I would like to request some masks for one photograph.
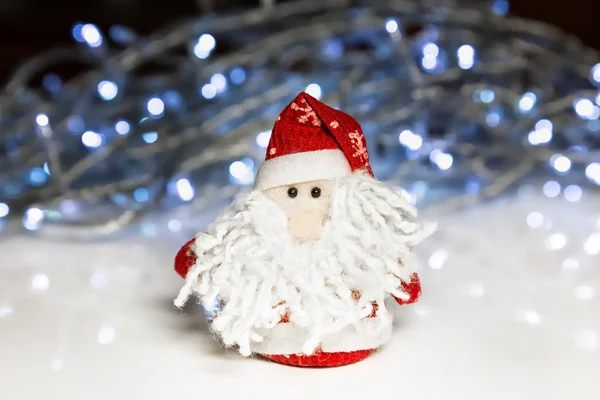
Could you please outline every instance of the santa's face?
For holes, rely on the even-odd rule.
[[[320,180],[316,181],[306,182],[272,188],[265,190],[264,194],[276,204],[285,214],[288,220],[288,230],[293,239],[299,243],[306,243],[318,239],[325,223],[329,217],[331,202],[336,183],[334,180]]]

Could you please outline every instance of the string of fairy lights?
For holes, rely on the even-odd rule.
[[[114,233],[151,211],[193,203],[199,212],[251,186],[278,113],[301,89],[348,112],[360,121],[367,138],[374,170],[378,177],[401,185],[417,203],[447,211],[499,195],[526,179],[544,177],[543,191],[549,197],[563,196],[574,203],[600,183],[600,58],[597,53],[549,25],[507,16],[509,5],[505,0],[470,3],[435,1],[388,0],[379,2],[315,1],[307,0],[288,3],[264,2],[263,7],[240,13],[189,19],[144,38],[126,26],[114,26],[104,33],[92,21],[73,24],[73,48],[51,49],[22,64],[2,90],[0,102],[0,229],[23,228],[38,234],[53,227],[73,227],[94,235]],[[53,66],[71,62],[84,63],[90,67],[74,79],[64,81]],[[43,73],[41,89],[33,86],[31,80]]]

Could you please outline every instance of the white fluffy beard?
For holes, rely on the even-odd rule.
[[[253,342],[261,342],[272,328],[287,314],[291,323],[306,330],[307,336],[303,349],[304,354],[312,354],[324,336],[334,334],[350,326],[359,330],[368,328],[359,322],[372,313],[374,303],[378,304],[377,323],[368,325],[373,334],[389,325],[390,316],[384,305],[384,299],[390,295],[403,299],[408,296],[400,290],[401,281],[408,282],[416,269],[412,248],[435,230],[435,224],[424,224],[417,221],[417,210],[394,188],[361,173],[338,181],[333,194],[330,215],[318,240],[307,244],[295,244],[287,229],[287,217],[276,204],[259,191],[240,195],[205,232],[198,234],[194,248],[198,260],[188,273],[186,282],[175,302],[176,306],[183,306],[190,295],[195,294],[204,305],[212,305],[218,300],[224,305],[210,325],[227,346],[238,345],[241,355],[250,356]],[[353,297],[353,291],[360,292],[360,298]]]

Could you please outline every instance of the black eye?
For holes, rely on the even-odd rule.
[[[320,197],[321,193],[321,189],[317,187],[314,187],[311,191],[311,195],[313,198],[317,198]]]
[[[296,188],[292,187],[290,187],[287,192],[289,197],[291,198],[295,198],[297,196],[298,192],[298,190]]]

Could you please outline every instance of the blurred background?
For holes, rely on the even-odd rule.
[[[412,399],[599,399],[600,358],[600,68],[599,1],[587,0],[563,2],[536,0],[311,0],[295,1],[173,0],[113,0],[67,1],[3,0],[0,5],[0,285],[0,399],[160,399],[208,395],[226,399],[247,398],[253,389],[263,398],[396,399],[400,393]],[[221,350],[215,343],[198,304],[177,311],[171,303],[182,283],[171,269],[177,248],[212,221],[237,192],[251,189],[277,114],[302,90],[358,118],[365,133],[375,175],[401,187],[427,218],[439,220],[440,230],[420,251],[424,296],[417,305],[395,309],[395,337],[385,349],[358,366],[334,371],[291,370]],[[379,377],[376,387],[365,376]]]
[[[154,0],[128,0],[92,1],[58,0],[51,3],[37,0],[4,0],[0,6],[0,31],[2,51],[0,66],[0,76],[4,82],[20,62],[51,46],[60,45],[69,45],[72,41],[72,26],[79,21],[93,22],[105,32],[114,24],[123,24],[131,27],[142,35],[148,34],[165,25],[182,19],[212,11],[219,12],[241,10],[259,6],[260,0],[222,0],[218,1],[184,0],[169,2]],[[510,12],[520,16],[547,22],[577,36],[587,44],[596,48],[600,47],[600,37],[597,33],[596,16],[600,10],[600,4],[593,0],[572,0],[566,8],[565,3],[545,0],[511,0],[510,5]],[[64,73],[76,73],[68,70]]]

